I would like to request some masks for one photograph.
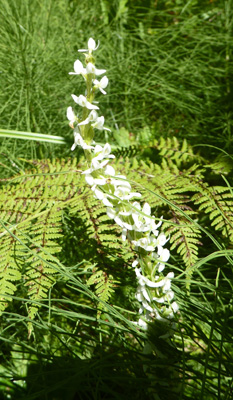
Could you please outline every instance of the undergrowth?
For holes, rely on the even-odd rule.
[[[65,349],[75,357],[94,361],[100,343],[105,353],[114,350],[104,342],[109,339],[113,346],[121,346],[121,341],[126,340],[126,352],[135,346],[140,352],[140,343],[143,337],[132,322],[137,318],[137,303],[134,298],[135,288],[134,277],[130,267],[133,253],[129,245],[123,245],[117,228],[107,216],[104,209],[85,185],[82,175],[83,160],[34,160],[26,162],[24,170],[2,181],[1,197],[1,285],[3,329],[6,346],[13,356],[15,346],[21,354],[28,345],[24,340],[22,347],[17,340],[28,332],[36,344],[44,330],[46,340],[38,346],[55,353],[49,363],[46,355],[36,358],[41,365],[45,380],[62,361]],[[134,157],[126,159],[125,154],[130,148],[118,148],[118,159],[115,163],[118,171],[126,174],[135,188],[139,187],[144,199],[150,202],[156,214],[164,216],[163,230],[170,236],[172,260],[169,267],[177,273],[174,286],[180,309],[173,347],[167,349],[167,343],[160,338],[161,328],[156,321],[147,334],[153,348],[163,350],[177,371],[173,383],[165,390],[167,364],[161,369],[153,355],[144,358],[147,374],[143,374],[148,386],[148,394],[157,392],[162,399],[169,395],[176,399],[182,394],[190,398],[198,393],[209,399],[220,391],[219,386],[226,394],[230,387],[231,331],[229,323],[231,302],[232,252],[232,228],[233,220],[231,183],[213,163],[214,168],[185,141],[181,143],[175,138],[168,140],[154,141],[149,144],[152,154],[156,150],[161,162],[154,162],[136,155],[144,146],[134,146]],[[26,381],[22,386],[23,396],[29,392],[33,373],[32,355],[30,351],[24,362],[29,366]],[[65,386],[66,380],[46,389],[56,394],[56,388]],[[16,323],[20,332],[12,343],[12,330]],[[13,369],[17,372],[18,365],[15,358]],[[222,267],[215,263],[219,258],[222,263]],[[74,395],[77,385],[72,381]],[[37,383],[33,382],[33,390],[37,390]],[[217,356],[217,351],[221,351],[221,360]],[[64,362],[69,366],[69,356]],[[5,358],[5,373],[8,363]],[[75,366],[72,373],[76,377]],[[124,152],[124,159],[119,155]]]

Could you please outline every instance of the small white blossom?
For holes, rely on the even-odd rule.
[[[99,46],[99,41],[97,46],[96,43],[94,39],[90,38],[88,41],[88,49],[81,49],[77,50],[80,52],[84,52],[88,51],[90,55],[92,52],[93,51],[97,50]]]
[[[158,259],[159,263],[158,268],[158,272],[162,272],[165,267],[164,262],[166,263],[170,257],[170,253],[168,249],[164,249],[162,246],[158,246],[158,254],[159,258]]]
[[[107,71],[104,69],[97,69],[93,63],[89,62],[86,67],[86,73],[89,74],[93,74],[97,76],[100,75],[104,74]]]
[[[97,160],[101,160],[105,158],[115,158],[115,156],[111,154],[111,148],[110,144],[106,143],[103,148],[101,145],[96,145],[94,149],[94,153],[95,155],[92,160],[93,161],[94,157]]]
[[[160,233],[158,237],[157,238],[157,245],[162,247],[163,246],[164,246],[169,239],[165,237],[167,236],[163,233]]]
[[[90,150],[94,148],[93,146],[87,144],[83,139],[79,131],[78,127],[77,126],[74,130],[74,143],[71,148],[72,152],[77,146],[77,145],[81,146],[85,151],[86,149]]]
[[[114,193],[115,196],[121,198],[119,199],[127,201],[132,199],[136,197],[137,198],[141,197],[141,194],[137,192],[130,192],[127,187],[122,186],[118,186]]]
[[[146,330],[148,327],[148,326],[147,322],[143,319],[140,318],[137,323],[138,326],[141,327],[141,328]]]
[[[155,237],[151,235],[147,235],[147,236],[141,238],[137,240],[132,240],[132,242],[136,247],[140,247],[149,252],[153,252],[155,249],[156,243],[156,239]]]
[[[99,130],[103,130],[112,131],[108,128],[104,127],[104,117],[102,116],[100,117],[98,117],[94,123],[92,125],[93,128],[95,128]]]
[[[87,118],[83,121],[78,124],[79,126],[88,124],[89,123],[97,120],[98,116],[97,112],[94,110],[92,110]]]
[[[104,175],[108,175],[113,176],[115,175],[115,170],[112,166],[108,165],[107,166],[104,173],[106,174]]]
[[[96,178],[92,176],[92,172],[97,171],[95,170],[104,168],[108,160],[105,160],[101,162],[100,163],[97,159],[94,163],[94,167],[93,167],[90,169],[83,172],[85,175],[86,182],[91,186],[95,185],[105,185],[107,184],[109,179],[108,177],[109,175],[112,176],[115,174],[115,171],[113,167],[107,165],[107,166],[104,171],[104,175],[106,176],[100,175],[99,174],[98,178]]]
[[[120,210],[115,207],[116,208],[107,208],[106,212],[109,217],[110,218],[115,220],[115,221],[119,226],[128,230],[132,230],[133,226],[128,222],[124,220],[124,219],[119,212]]]
[[[84,76],[87,72],[86,73],[86,68],[84,68],[82,62],[80,60],[76,60],[74,63],[74,72],[69,72],[70,75],[80,75],[80,74]]]
[[[95,185],[95,186],[92,187],[93,192],[95,193],[95,197],[103,202],[104,205],[108,207],[113,207],[113,204],[109,201],[109,197],[110,198],[112,197],[107,193],[104,192]]]
[[[158,234],[158,232],[157,228],[162,224],[162,220],[161,222],[160,220],[158,224],[155,224],[155,218],[150,216],[151,212],[151,209],[148,203],[145,203],[142,209],[141,208],[140,204],[137,202],[133,202],[133,207],[137,209],[133,211],[132,215],[134,222],[135,228],[134,228],[136,232],[151,232],[151,230],[156,237]],[[144,215],[142,215],[147,213],[148,217]]]
[[[67,118],[70,122],[69,125],[73,130],[74,128],[74,121],[75,123],[77,119],[75,115],[71,106],[67,108]]]
[[[94,85],[94,90],[96,87],[96,89],[98,88],[105,96],[106,92],[106,91],[103,90],[107,87],[108,83],[108,79],[107,76],[104,76],[99,82],[96,78],[93,82],[95,86]]]
[[[87,183],[91,186],[93,186],[97,185],[102,186],[106,185],[106,178],[102,176],[97,177],[99,178],[92,177],[94,176],[89,173],[87,174],[85,174],[85,179]]]
[[[71,95],[74,101],[79,105],[83,107],[87,107],[85,108],[92,110],[99,109],[99,107],[92,104],[88,101],[87,101],[86,97],[82,95],[78,96],[77,96],[73,94]]]
[[[145,285],[151,288],[155,288],[162,287],[164,284],[164,280],[161,280],[157,282],[153,282],[146,277],[141,274],[141,272],[140,268],[135,268],[135,272],[138,279],[139,285],[141,286],[145,286]],[[157,279],[160,277],[156,277]]]
[[[179,309],[179,307],[177,303],[175,302],[174,301],[171,305],[171,309],[172,308],[174,313],[176,313]]]

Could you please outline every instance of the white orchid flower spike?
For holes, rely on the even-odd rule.
[[[93,192],[95,197],[107,207],[106,212],[109,218],[114,220],[117,225],[121,228],[122,240],[128,239],[137,256],[132,265],[135,271],[137,283],[137,288],[135,296],[140,305],[139,310],[141,317],[136,323],[140,328],[147,329],[148,325],[153,319],[162,320],[169,323],[178,309],[178,305],[173,301],[174,295],[172,288],[173,272],[163,273],[164,269],[171,266],[166,264],[170,256],[169,250],[164,247],[169,239],[164,233],[159,232],[159,228],[162,224],[162,218],[157,220],[153,215],[149,203],[140,201],[141,193],[135,191],[134,186],[124,175],[118,174],[110,163],[115,156],[111,153],[111,146],[107,142],[103,147],[93,141],[95,129],[111,131],[104,126],[105,121],[104,116],[98,116],[99,107],[95,104],[95,96],[98,91],[106,96],[105,88],[109,85],[106,74],[99,80],[95,78],[105,73],[106,69],[96,69],[95,60],[91,53],[99,48],[94,39],[90,38],[86,49],[79,49],[79,52],[85,52],[85,65],[79,60],[74,61],[74,71],[68,74],[73,75],[82,75],[86,84],[86,90],[85,95],[72,95],[74,102],[82,108],[81,115],[77,116],[70,106],[67,110],[67,116],[70,125],[74,130],[74,142],[72,150],[79,146],[84,150],[88,163],[88,168],[83,173],[86,182]],[[166,334],[169,338],[169,328]]]

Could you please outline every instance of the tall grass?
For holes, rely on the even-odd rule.
[[[232,111],[230,106],[232,97],[232,0],[214,2],[192,1],[187,3],[183,1],[157,2],[127,1],[70,1],[60,0],[56,2],[51,0],[33,1],[1,0],[1,42],[0,46],[1,114],[0,124],[1,128],[69,136],[66,120],[65,111],[72,91],[79,92],[79,85],[75,79],[66,75],[73,69],[72,62],[78,48],[91,36],[101,41],[101,49],[98,62],[107,68],[110,81],[109,94],[105,97],[103,105],[107,112],[106,117],[110,125],[123,126],[133,132],[146,125],[152,127],[155,135],[173,135],[184,136],[197,143],[203,142],[224,144],[226,150],[232,142]]]

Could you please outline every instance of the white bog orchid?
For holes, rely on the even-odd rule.
[[[107,87],[108,83],[108,79],[107,76],[104,76],[99,82],[96,78],[93,82],[95,86],[94,85],[94,89],[99,89],[105,96],[106,92],[106,91],[103,90]]]
[[[72,129],[74,129],[74,121],[75,123],[77,119],[75,115],[71,106],[67,108],[67,118],[70,122],[69,124]]]
[[[81,146],[84,150],[92,150],[94,147],[90,145],[87,144],[83,139],[81,135],[78,127],[77,126],[74,130],[74,143],[71,148],[72,152],[77,146],[77,145]]]
[[[147,251],[148,252],[152,252],[155,250],[156,244],[156,238],[152,235],[148,235],[136,240],[132,240],[132,242],[135,246],[136,248],[140,247]]]
[[[86,107],[87,109],[94,110],[99,109],[99,107],[90,103],[91,102],[87,101],[86,97],[82,95],[78,96],[77,96],[73,94],[71,95],[73,99],[76,103],[82,107]]]
[[[109,194],[104,192],[100,189],[99,190],[98,186],[94,185],[92,188],[93,191],[95,195],[95,197],[102,201],[105,206],[109,207],[113,207],[113,204],[108,200],[112,198]]]
[[[92,161],[93,159],[100,160],[101,160],[105,158],[115,158],[115,156],[111,154],[111,148],[110,144],[106,143],[103,148],[101,145],[96,145],[94,149],[94,153]]]
[[[170,287],[175,274],[169,271],[166,276],[162,273],[170,256],[169,250],[164,247],[169,238],[158,230],[162,223],[162,217],[157,223],[155,218],[151,213],[151,207],[147,201],[143,205],[138,201],[132,201],[141,198],[141,193],[133,191],[130,183],[124,175],[117,174],[110,162],[115,158],[111,151],[109,142],[102,146],[93,142],[93,135],[94,129],[111,131],[104,126],[105,121],[104,116],[98,116],[97,110],[99,109],[94,100],[97,91],[106,96],[105,88],[109,85],[106,74],[99,80],[95,78],[105,73],[106,69],[96,69],[95,60],[91,53],[99,48],[93,38],[89,38],[87,48],[78,50],[85,53],[85,68],[80,60],[74,61],[74,71],[68,74],[73,75],[82,75],[86,83],[86,95],[72,95],[74,102],[82,108],[82,115],[78,117],[71,107],[67,107],[67,116],[70,125],[74,130],[74,143],[71,149],[73,150],[80,145],[85,151],[90,167],[83,172],[86,183],[90,186],[94,196],[106,206],[106,212],[109,218],[114,220],[117,225],[122,228],[122,241],[128,239],[135,248],[137,256],[132,265],[135,270],[136,277],[138,285],[135,298],[140,302],[139,314],[143,315],[136,324],[146,330],[149,323],[155,318],[164,322],[174,317],[174,313],[178,311],[178,306],[175,302],[171,303],[175,294]]]
[[[86,73],[86,68],[84,68],[82,62],[80,60],[76,60],[74,63],[74,72],[69,72],[70,75],[80,75],[80,74],[84,76],[87,72]]]
[[[81,49],[77,50],[80,52],[84,52],[88,51],[89,55],[93,52],[91,51],[93,51],[97,50],[99,46],[99,41],[97,46],[96,43],[94,39],[90,38],[88,41],[88,49]]]
[[[98,117],[94,123],[93,122],[92,127],[97,129],[100,130],[106,130],[111,132],[112,131],[108,128],[104,127],[104,117],[102,116],[100,117]]]
[[[89,74],[100,75],[104,74],[107,71],[103,69],[98,69],[90,62],[89,62],[86,67],[86,73]]]
[[[94,110],[92,110],[89,115],[85,120],[78,124],[79,126],[88,124],[89,123],[97,120],[98,116],[97,112]]]

